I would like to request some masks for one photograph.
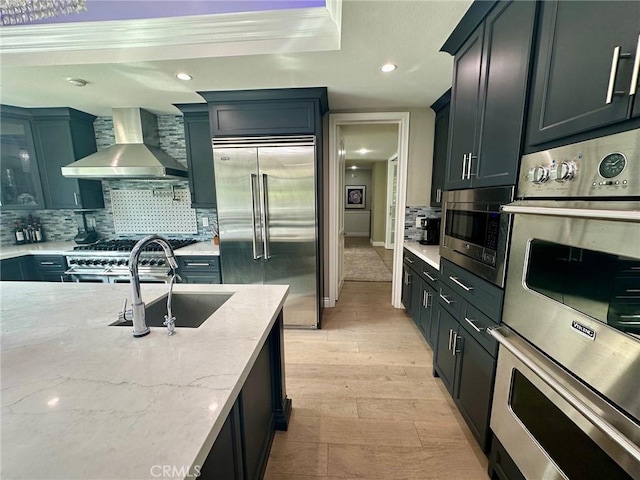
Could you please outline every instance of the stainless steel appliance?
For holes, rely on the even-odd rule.
[[[527,478],[640,478],[640,200],[640,129],[523,156],[518,189],[520,200],[502,209],[514,219],[506,283],[503,321],[507,326],[491,332],[500,343],[491,428]]]
[[[221,269],[226,283],[290,284],[290,292],[284,307],[284,322],[286,326],[317,328],[319,321],[319,277],[318,214],[317,209],[315,136],[300,137],[216,138],[213,141],[218,223],[219,227]]]
[[[475,274],[501,287],[504,286],[505,267],[510,228],[509,216],[501,214],[500,207],[513,201],[514,187],[497,187],[466,190],[445,191],[443,199],[442,237],[439,254]]]
[[[118,239],[116,240],[101,240],[93,244],[76,246],[73,251],[65,255],[69,268],[65,273],[75,282],[98,283],[130,283],[129,261],[130,253],[137,241],[132,239]],[[161,247],[155,244],[149,244],[140,255],[138,270],[141,283],[169,283],[171,279],[170,268]],[[168,239],[173,250],[195,243],[194,239]]]
[[[424,218],[421,222],[421,237],[419,243],[423,245],[438,245],[440,238],[440,230],[441,222],[440,218]]]

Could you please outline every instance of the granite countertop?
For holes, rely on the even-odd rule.
[[[28,255],[63,255],[71,253],[77,244],[73,241],[68,241],[64,242],[48,242],[33,244],[4,246],[0,247],[0,260],[18,257]],[[175,256],[199,255],[204,256],[220,256],[220,251],[219,246],[210,241],[203,241],[175,250]]]
[[[150,335],[134,340],[131,327],[110,327],[129,292],[131,286],[114,284],[4,282],[0,284],[2,404],[1,425],[3,436],[1,477],[16,479],[109,479],[152,478],[151,467],[158,465],[192,466],[201,464],[218,434],[283,304],[288,291],[288,286],[228,285],[175,285],[176,292],[235,293],[227,302],[197,329],[177,328],[177,334],[169,338],[165,328],[153,328]],[[142,284],[142,297],[147,303],[167,293],[166,285]]]
[[[423,245],[416,241],[408,241],[406,240],[403,246],[416,255],[421,259],[434,268],[439,270],[440,262],[439,245]]]

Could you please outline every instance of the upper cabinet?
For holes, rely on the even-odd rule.
[[[243,136],[269,136],[306,134],[320,136],[322,115],[328,110],[326,87],[302,88],[211,92],[199,92],[209,104],[212,137]]]
[[[214,167],[208,104],[203,104],[182,104],[176,105],[184,114],[184,125],[189,184],[191,196],[191,207],[196,208],[216,208],[216,195],[214,177]]]
[[[584,1],[547,1],[542,3],[541,22],[539,32],[527,135],[527,145],[530,150],[539,150],[547,147],[534,147],[626,120],[640,115],[640,100],[636,99],[638,91],[638,71],[640,67],[640,2]]]
[[[537,2],[510,1],[502,2],[476,2],[468,13],[487,16],[464,41],[460,42],[461,31],[468,27],[468,23],[462,22],[443,47],[444,51],[455,54],[451,106],[448,158],[445,180],[445,190],[516,184],[524,127],[524,114],[536,15]],[[487,15],[485,10],[491,8]]]
[[[0,112],[0,204],[3,209],[44,209],[44,200],[36,156],[31,119],[29,115],[21,109],[8,106],[2,106]]]
[[[95,116],[69,108],[42,108],[40,109],[29,109],[32,115],[35,132],[35,142],[41,170],[42,184],[46,207],[54,209],[91,209],[104,208],[104,200],[101,181],[62,177],[61,167],[96,152],[97,148],[93,123]]]
[[[442,195],[444,188],[444,183],[447,159],[448,137],[450,114],[450,105],[451,91],[450,89],[445,93],[430,107],[436,114],[435,122],[434,143],[430,207],[440,207],[442,203]]]

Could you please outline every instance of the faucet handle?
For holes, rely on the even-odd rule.
[[[173,316],[169,317],[169,315],[165,315],[163,325],[167,326],[168,331],[168,335],[170,336],[175,334],[175,320],[176,320],[175,316]]]
[[[130,320],[127,316],[127,315],[131,315],[133,314],[133,310],[131,309],[127,310],[126,308],[127,304],[127,299],[125,298],[123,303],[122,310],[118,313],[118,317],[117,317],[119,322],[124,322]]]

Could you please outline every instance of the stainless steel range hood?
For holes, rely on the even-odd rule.
[[[106,149],[83,158],[61,168],[62,176],[74,178],[99,179],[160,179],[183,178],[187,177],[187,169],[183,165],[160,149],[156,116],[140,108],[114,108],[112,112],[116,144]]]

